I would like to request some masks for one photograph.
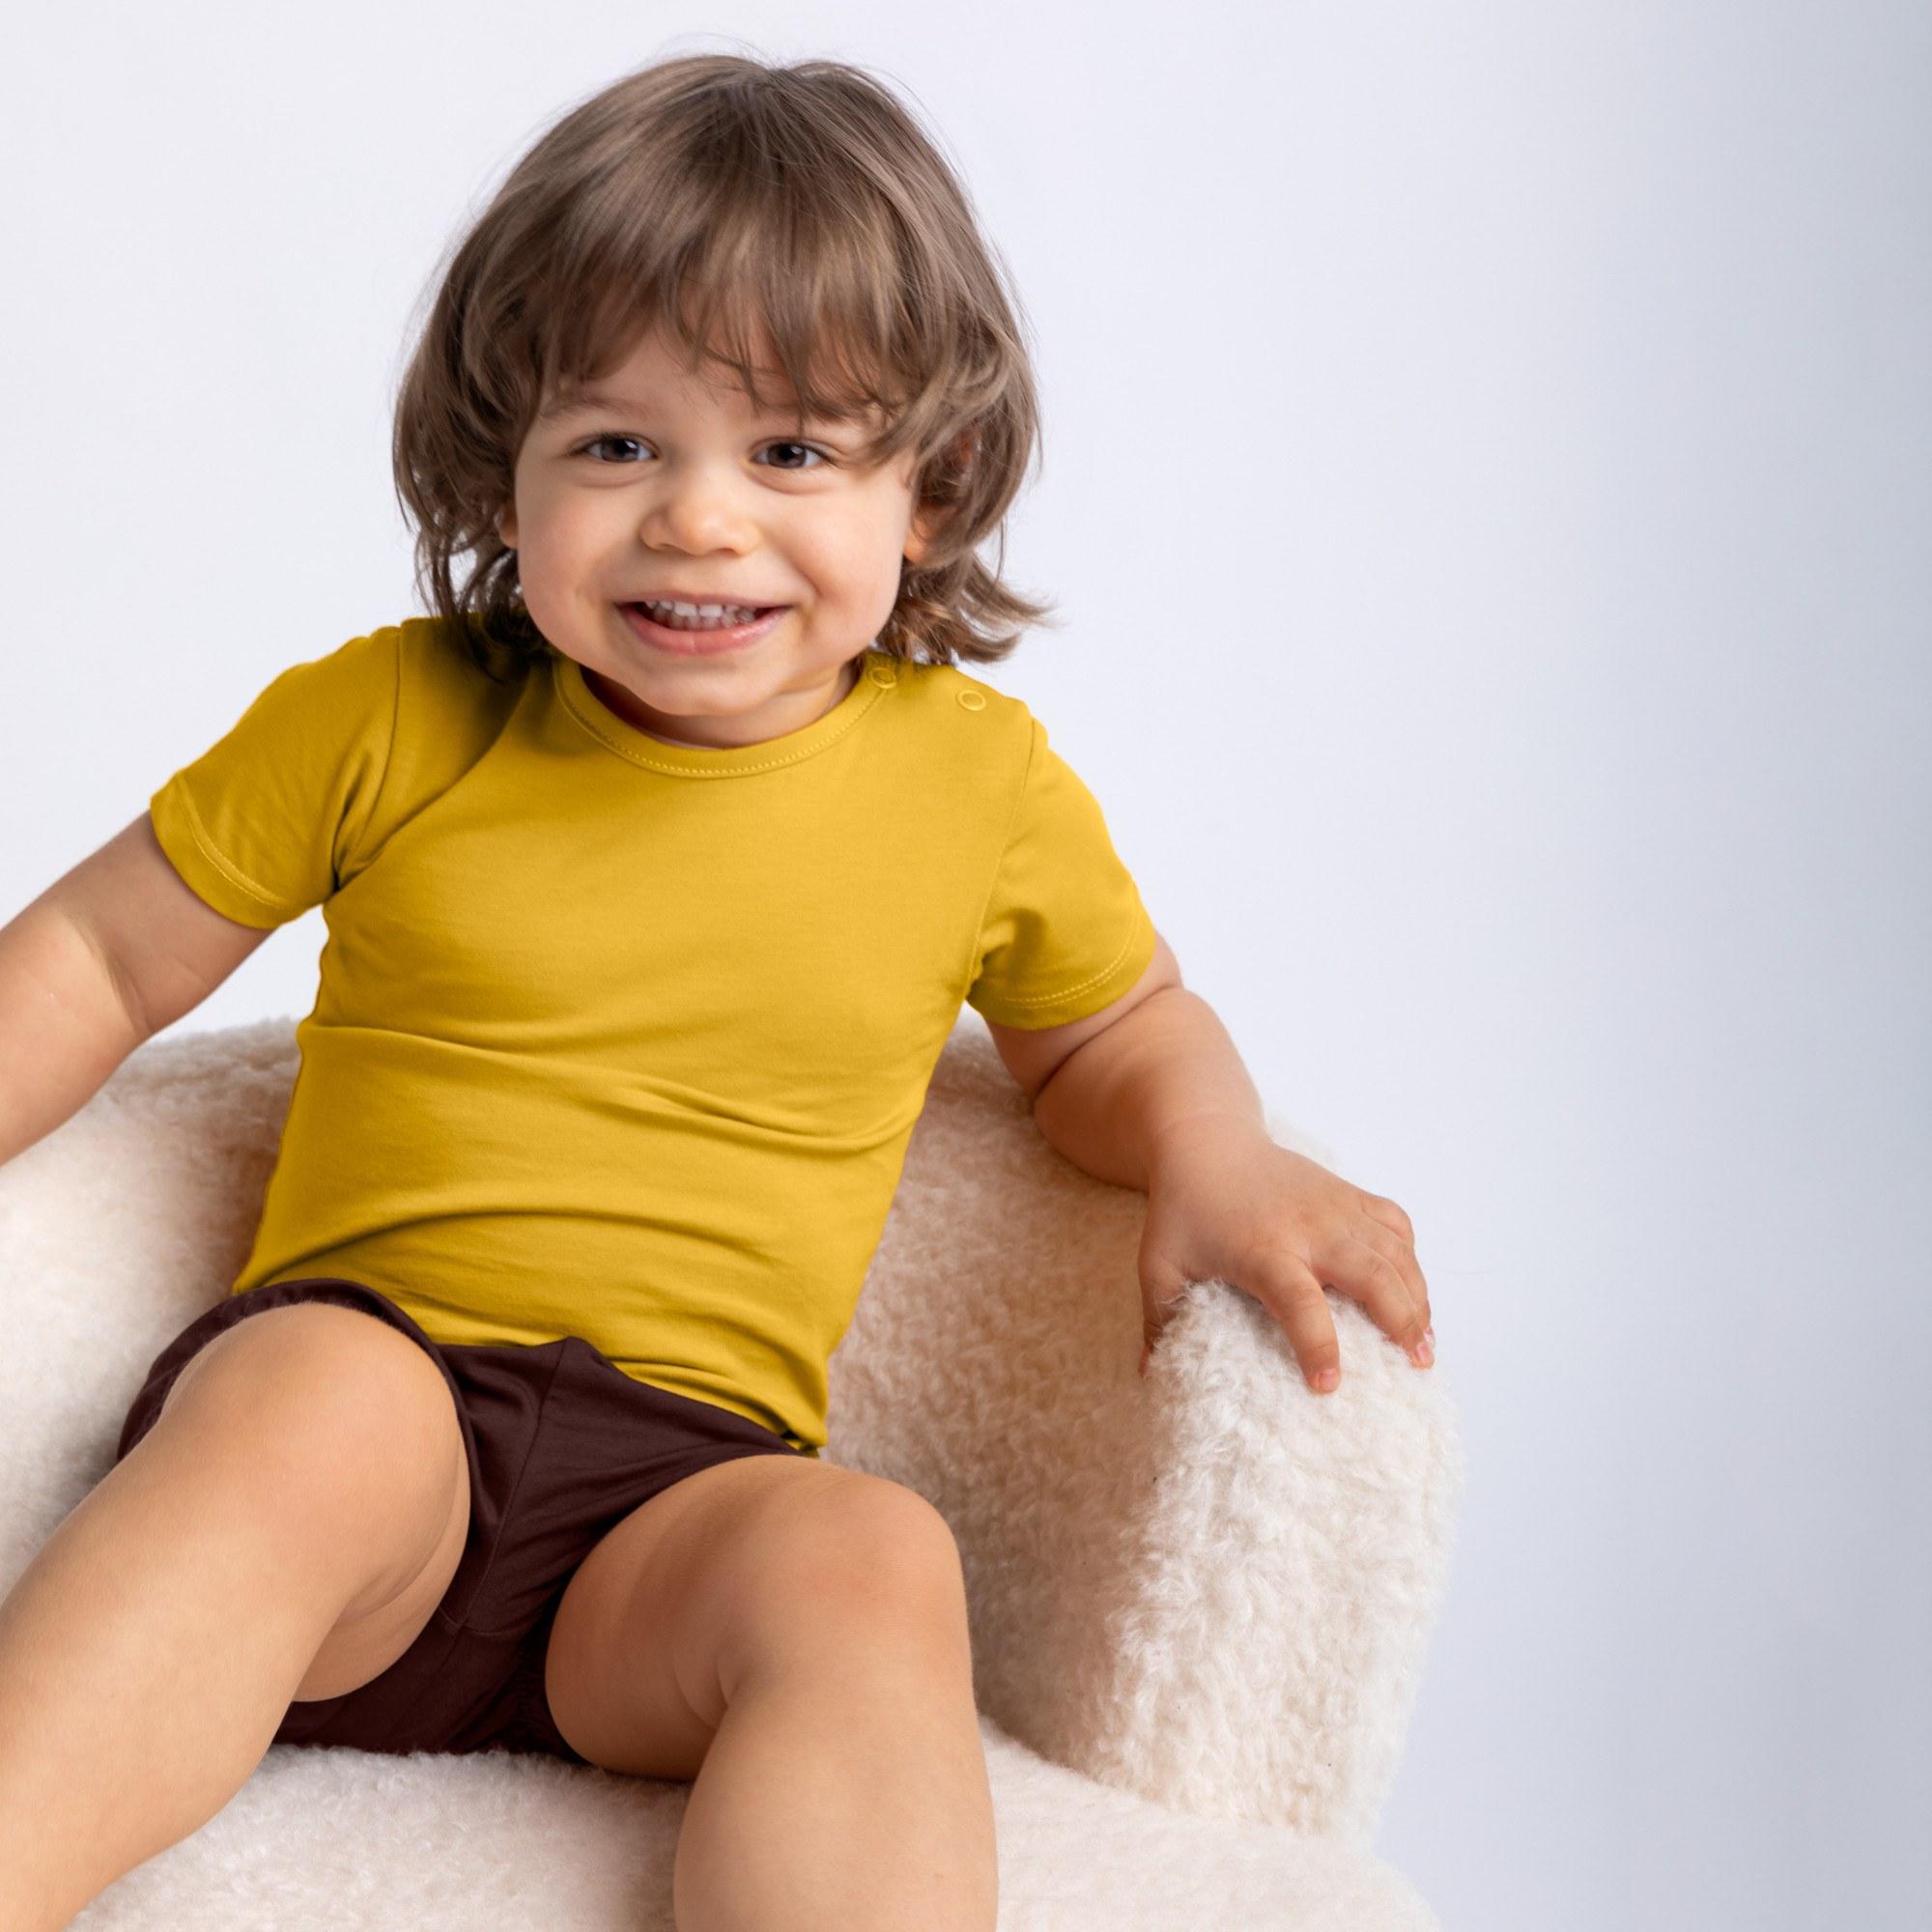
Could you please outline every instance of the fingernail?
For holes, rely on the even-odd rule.
[[[1339,1371],[1333,1367],[1321,1370],[1315,1378],[1315,1387],[1321,1392],[1333,1389],[1339,1381]]]
[[[1416,1347],[1412,1359],[1420,1366],[1427,1366],[1434,1362],[1434,1354],[1432,1339],[1427,1333]]]

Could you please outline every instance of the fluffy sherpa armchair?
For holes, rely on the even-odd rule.
[[[1043,1141],[977,1015],[965,1010],[940,1060],[857,1316],[832,1363],[827,1460],[902,1481],[943,1511],[962,1549],[999,1845],[1002,1932],[1412,1931],[1437,1923],[1412,1887],[1369,1849],[1376,1816],[1393,1776],[1446,1571],[1463,1475],[1455,1411],[1442,1367],[1417,1372],[1353,1303],[1331,1294],[1345,1374],[1335,1395],[1309,1392],[1281,1329],[1255,1300],[1223,1281],[1192,1286],[1142,1381],[1136,1258],[1145,1197],[1091,1179]],[[109,1464],[123,1413],[158,1350],[225,1290],[246,1254],[298,1065],[291,1020],[152,1040],[77,1115],[0,1170],[0,1589],[8,1586]],[[433,1931],[670,1932],[672,1854],[688,1788],[520,1753],[410,1757],[281,1746],[209,1825],[108,1888],[74,1922],[84,1932]],[[1335,1164],[1269,1113],[1276,1141]]]

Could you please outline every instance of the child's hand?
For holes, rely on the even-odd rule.
[[[1357,1188],[1307,1157],[1276,1145],[1264,1131],[1238,1120],[1196,1117],[1168,1133],[1149,1163],[1149,1203],[1139,1253],[1146,1341],[1141,1375],[1171,1305],[1187,1283],[1209,1278],[1227,1280],[1261,1301],[1283,1326],[1310,1386],[1322,1391],[1339,1382],[1339,1343],[1321,1289],[1330,1288],[1361,1303],[1373,1321],[1421,1368],[1434,1361],[1434,1338],[1427,1284],[1414,1257],[1412,1224],[1397,1204]]]

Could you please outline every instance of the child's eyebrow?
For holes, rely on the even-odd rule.
[[[538,412],[537,421],[547,422],[592,411],[642,414],[648,412],[649,403],[597,389],[570,391],[557,396]],[[793,420],[797,413],[797,405],[772,401],[765,405],[763,414],[768,419]],[[812,421],[832,425],[841,420],[838,415],[826,414],[807,418]]]

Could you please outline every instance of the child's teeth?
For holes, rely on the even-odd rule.
[[[749,622],[758,614],[753,607],[647,602],[643,606],[655,620],[679,628],[718,628]]]

